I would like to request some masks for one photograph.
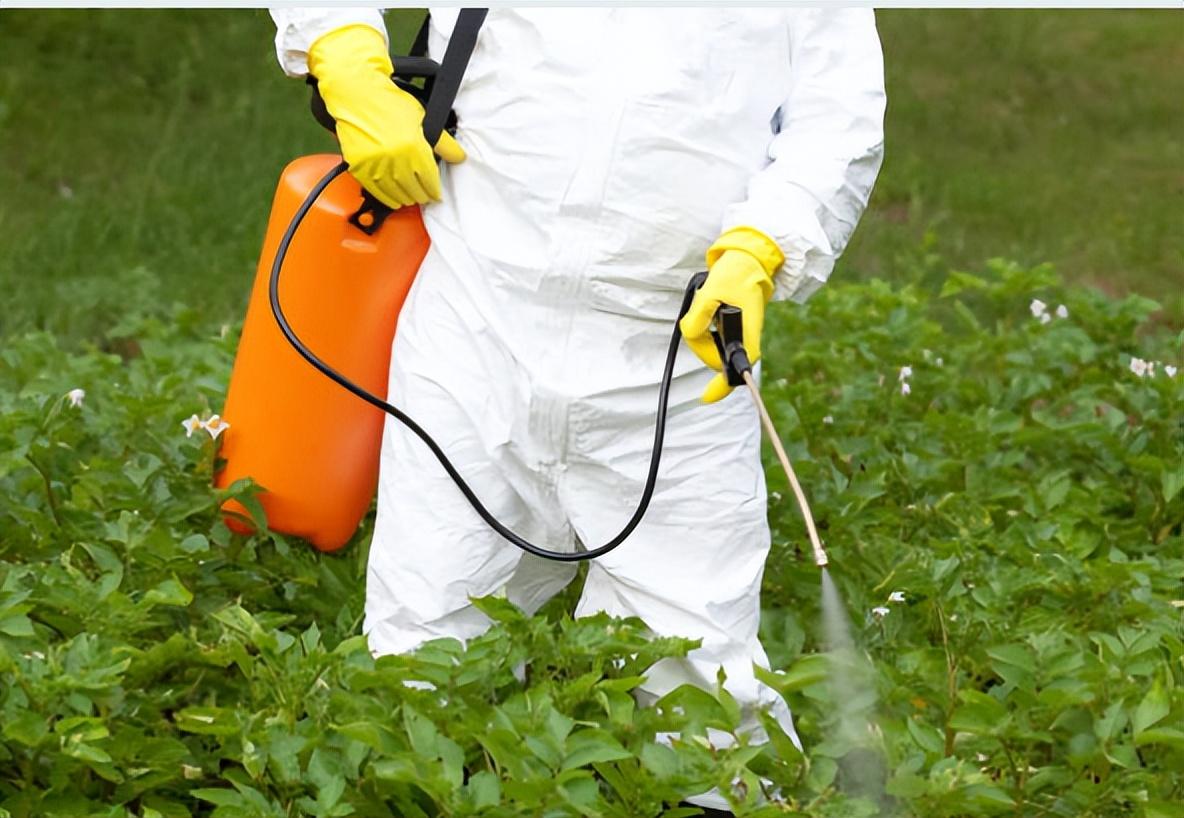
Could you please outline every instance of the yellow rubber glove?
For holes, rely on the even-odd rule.
[[[397,87],[390,79],[393,67],[383,35],[368,25],[350,25],[320,36],[309,49],[308,64],[329,113],[334,117],[342,154],[352,175],[374,196],[392,208],[438,200],[441,194],[438,166],[422,132],[423,108],[413,96]],[[465,152],[448,133],[442,133],[434,152],[450,164],[465,160]]]
[[[762,232],[750,227],[738,227],[725,232],[707,251],[708,275],[680,323],[683,336],[694,353],[706,364],[719,372],[709,383],[702,396],[703,403],[713,403],[722,399],[732,391],[723,372],[723,364],[710,332],[717,311],[724,303],[741,309],[743,324],[743,343],[750,362],[755,365],[761,356],[760,343],[766,305],[774,291],[773,276],[784,260],[784,255],[775,242]]]

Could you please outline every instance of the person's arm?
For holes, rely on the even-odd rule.
[[[805,10],[790,13],[790,93],[777,112],[778,129],[769,146],[769,163],[750,180],[746,199],[727,208],[720,236],[707,251],[708,276],[679,325],[689,346],[708,366],[720,372],[707,384],[702,401],[712,404],[733,391],[722,371],[723,365],[709,331],[719,306],[726,304],[742,309],[743,346],[751,364],[760,360],[765,304],[770,298],[803,301],[827,279],[862,215],[881,163],[885,100],[881,51],[872,10]]]
[[[374,8],[280,8],[269,10],[276,27],[275,48],[278,62],[287,75],[296,78],[303,78],[309,73],[308,60],[309,49],[320,37],[333,31],[354,25],[366,25],[378,31],[389,45],[387,32],[381,11]]]
[[[779,129],[769,146],[770,163],[750,180],[746,199],[726,209],[722,237],[738,227],[754,228],[775,241],[785,258],[774,274],[774,299],[804,300],[824,283],[856,227],[869,198],[882,161],[885,97],[881,48],[871,9],[803,9],[790,12],[791,91],[778,112]]]

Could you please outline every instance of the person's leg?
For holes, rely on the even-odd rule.
[[[406,652],[429,640],[442,637],[468,639],[486,630],[489,620],[470,604],[470,598],[503,593],[522,608],[535,609],[571,579],[566,565],[538,565],[493,531],[476,513],[424,443],[400,423],[388,417],[383,440],[375,529],[368,564],[364,631],[375,654]],[[538,478],[523,466],[516,450],[522,433],[515,387],[517,364],[487,328],[453,273],[433,247],[426,258],[402,312],[392,354],[389,400],[416,420],[437,441],[487,508],[499,519],[524,536],[571,546],[573,534],[554,509],[538,502]]]
[[[702,639],[702,645],[683,660],[664,660],[649,670],[643,697],[655,699],[686,683],[714,690],[720,667],[726,674],[726,688],[746,712],[742,729],[758,742],[767,739],[755,713],[766,706],[788,734],[796,740],[791,714],[781,697],[754,677],[753,663],[767,667],[767,658],[758,638],[761,578],[770,546],[758,419],[748,395],[740,390],[719,404],[707,406],[685,401],[669,419],[657,487],[647,515],[622,547],[591,564],[578,614],[606,611],[614,615],[639,617],[657,634]],[[612,434],[606,428],[584,435],[582,450],[586,460],[572,471],[568,487],[574,526],[580,537],[598,543],[610,534],[614,515],[605,513],[606,508],[631,508],[639,494],[648,464],[652,430],[640,412],[637,422]],[[719,797],[702,801],[703,806],[727,807]],[[675,394],[699,389],[699,377],[691,387],[684,383]]]

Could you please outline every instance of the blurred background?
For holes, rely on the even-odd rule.
[[[283,77],[272,54],[273,23],[264,11],[98,10],[0,10],[0,281],[5,297],[0,336],[38,326],[74,342],[101,337],[129,310],[183,300],[203,319],[231,324],[242,318],[276,178],[287,161],[301,154],[334,150],[333,139],[310,119],[305,84]],[[925,280],[927,268],[975,270],[992,256],[1053,265],[1068,279],[1115,293],[1135,291],[1161,302],[1160,321],[1184,326],[1184,15],[1171,11],[895,10],[878,12],[888,82],[887,155],[871,206],[833,279]],[[396,54],[408,48],[423,12],[404,9],[387,14]]]

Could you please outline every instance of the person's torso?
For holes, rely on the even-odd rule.
[[[461,298],[481,314],[480,343],[502,343],[531,371],[531,395],[617,395],[608,405],[618,407],[622,388],[641,390],[649,407],[685,286],[693,273],[704,268],[704,252],[719,233],[727,205],[745,199],[747,183],[767,162],[778,110],[789,94],[789,13],[782,9],[491,9],[457,97],[458,139],[469,154],[465,163],[443,168],[443,200],[423,209],[436,252],[450,273],[431,285],[434,303]],[[429,54],[441,60],[458,11],[433,9]],[[685,352],[677,365],[678,383],[700,366]]]
[[[456,100],[460,140],[470,155],[466,163],[446,170],[445,201],[431,219],[454,227],[477,256],[531,278],[553,274],[602,274],[609,291],[616,276],[632,282],[641,271],[681,272],[702,267],[703,252],[718,233],[726,205],[744,199],[747,182],[765,163],[778,109],[788,94],[790,55],[787,11],[776,9],[504,8],[490,10]],[[441,60],[458,10],[433,10],[429,53]]]

